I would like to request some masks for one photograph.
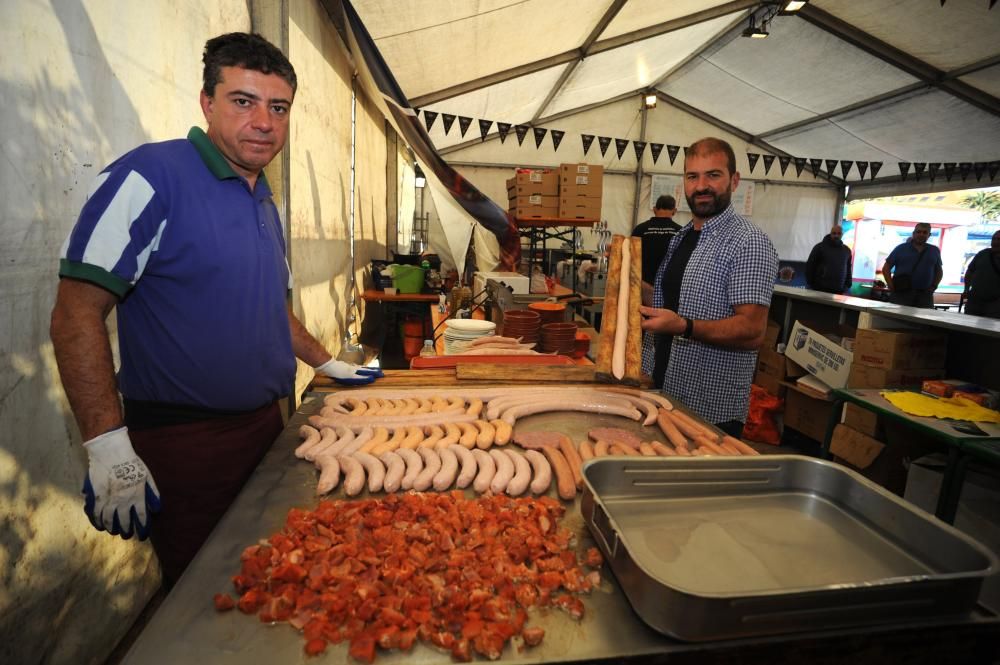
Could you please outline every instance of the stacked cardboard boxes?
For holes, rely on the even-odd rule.
[[[567,164],[560,164],[559,178],[558,216],[563,219],[588,219],[597,220],[601,218],[602,195],[603,189],[603,167],[598,165],[592,165],[581,163]]]
[[[780,398],[784,398],[786,388],[780,383],[786,378],[786,358],[776,350],[780,333],[780,326],[772,321],[768,321],[764,341],[758,353],[756,370],[753,382],[770,393]]]
[[[510,214],[515,217],[525,219],[556,218],[559,213],[559,172],[552,169],[517,169],[514,177],[506,181]]]
[[[877,388],[903,386],[920,386],[924,380],[944,378],[947,340],[945,333],[929,332],[910,332],[894,330],[863,329],[858,331],[855,344],[854,359],[847,385],[852,388]]]

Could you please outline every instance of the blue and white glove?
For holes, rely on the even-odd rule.
[[[371,383],[385,375],[380,369],[367,368],[350,363],[332,359],[315,368],[316,372],[331,378],[338,383],[348,385],[362,385]]]
[[[82,490],[85,498],[85,512],[95,528],[128,539],[135,535],[142,541],[149,536],[150,526],[148,513],[158,512],[160,508],[160,499],[157,487],[147,467],[134,451],[125,426],[89,440],[83,444],[88,454],[89,462],[88,473]]]

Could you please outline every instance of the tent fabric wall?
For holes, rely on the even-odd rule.
[[[108,164],[138,144],[184,137],[191,125],[205,126],[198,100],[201,83],[201,52],[206,39],[222,33],[250,29],[247,2],[232,0],[208,3],[180,0],[174,3],[0,2],[0,35],[8,54],[1,63],[0,91],[5,111],[0,117],[4,158],[0,163],[0,390],[0,511],[4,516],[0,550],[0,663],[44,662],[51,665],[103,662],[159,586],[158,564],[148,543],[123,540],[95,530],[83,514],[80,490],[88,466],[57,372],[49,336],[49,320],[57,287],[58,254],[97,174]],[[117,353],[114,315],[110,317],[113,351]]]
[[[769,183],[757,183],[755,187],[752,222],[768,234],[781,260],[805,261],[814,245],[827,234],[834,221],[839,221],[840,217],[837,207],[837,190],[832,188],[800,186]]]

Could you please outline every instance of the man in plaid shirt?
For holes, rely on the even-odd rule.
[[[653,376],[654,384],[730,435],[740,437],[746,417],[757,352],[764,338],[770,302],[778,267],[778,256],[768,237],[747,219],[735,213],[730,202],[739,181],[734,152],[727,142],[714,138],[704,138],[689,146],[685,159],[685,195],[693,217],[672,241],[653,281],[652,307],[642,306],[642,328],[655,334],[645,336],[643,351],[643,371]]]

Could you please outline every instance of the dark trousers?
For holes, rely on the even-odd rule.
[[[740,440],[744,426],[744,422],[736,420],[732,420],[715,424],[715,426],[727,434]]]
[[[164,585],[168,589],[173,586],[228,508],[283,428],[280,406],[277,402],[250,413],[158,428],[129,431],[133,447],[149,469],[160,492],[162,511],[152,516],[150,539],[161,565]]]
[[[890,301],[894,304],[922,308],[934,308],[933,297],[933,291],[929,289],[913,289],[902,293],[892,292],[890,295]]]

